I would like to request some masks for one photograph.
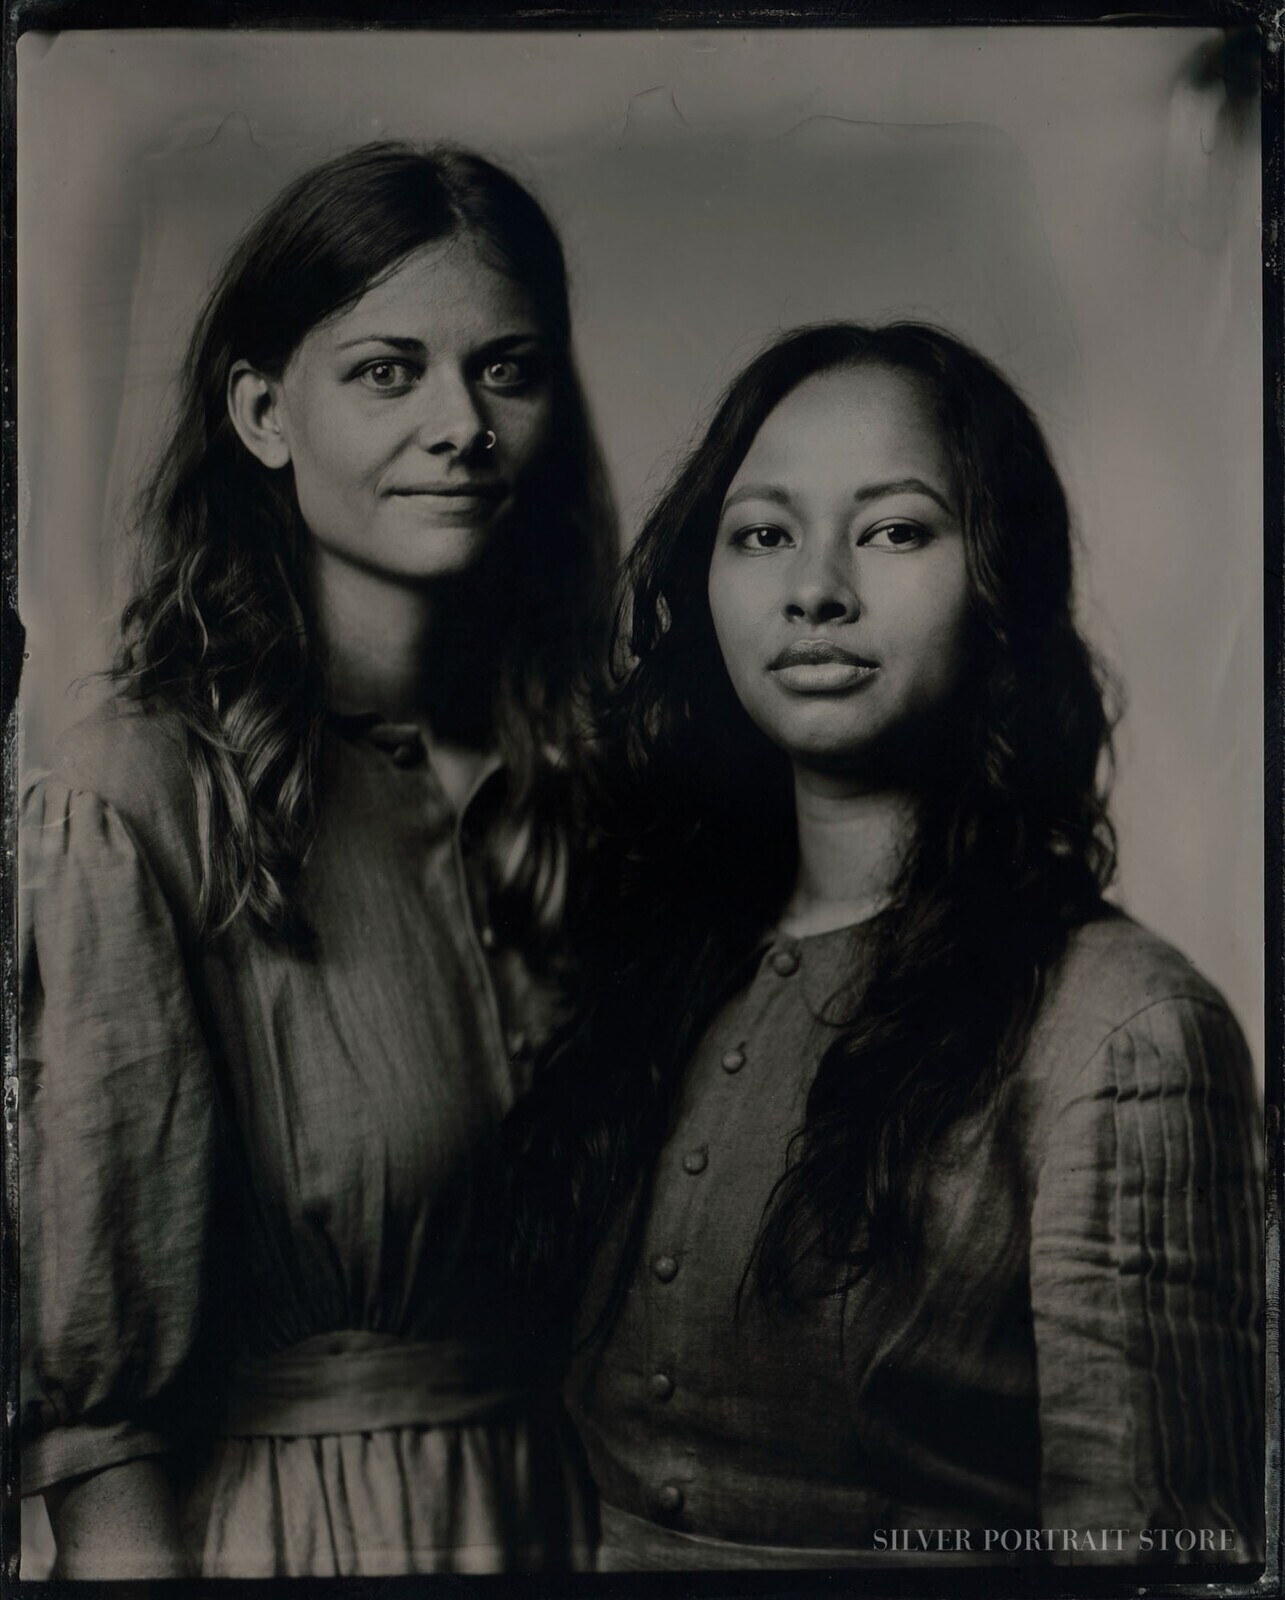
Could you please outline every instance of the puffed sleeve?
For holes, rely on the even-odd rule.
[[[1042,1448],[1042,1525],[1053,1529],[1110,1530],[1099,1560],[1242,1562],[1262,1560],[1264,1503],[1262,1125],[1246,1046],[1234,1020],[1214,998],[1174,998],[1153,1002],[1110,1034],[1072,1086],[1054,1119],[1032,1218],[1031,1272]]]
[[[22,1493],[34,1493],[62,1480],[166,1449],[158,1423],[178,1372],[193,1348],[201,1307],[213,1145],[211,1074],[172,914],[149,864],[119,812],[95,794],[46,778],[24,796],[20,822],[21,984],[19,1119],[22,1364],[21,1381]]]

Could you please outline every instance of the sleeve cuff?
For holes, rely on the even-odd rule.
[[[80,1425],[56,1427],[28,1442],[22,1449],[20,1465],[20,1493],[25,1496],[41,1493],[55,1484],[94,1473],[136,1459],[166,1453],[170,1444],[163,1434],[140,1428],[127,1421],[101,1425]]]

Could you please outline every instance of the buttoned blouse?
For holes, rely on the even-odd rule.
[[[561,996],[533,978],[520,949],[489,921],[470,836],[485,827],[503,776],[491,768],[458,818],[437,781],[423,729],[370,717],[330,719],[322,739],[318,833],[299,886],[313,945],[289,949],[241,923],[211,943],[197,929],[197,825],[181,727],[173,717],[118,700],[73,731],[50,772],[34,776],[23,801],[21,1155],[23,1492],[159,1451],[191,1479],[183,1513],[206,1574],[386,1572],[546,1564],[567,1534],[560,1448],[528,1404],[529,1353],[509,1342],[495,1284],[488,1204],[498,1122],[527,1081],[531,1051],[559,1014]]]
[[[850,1292],[789,1311],[766,1306],[743,1274],[822,1054],[859,1003],[870,959],[868,928],[766,943],[743,990],[717,1016],[691,1062],[658,1164],[638,1261],[610,1332],[581,1351],[566,1387],[603,1499],[604,1567],[854,1566],[891,1559],[914,1530],[976,1530],[962,1560],[1010,1560],[1011,1544],[983,1549],[984,1529],[1131,1529],[1112,1559],[1139,1560],[1141,1529],[1228,1529],[1218,1561],[1261,1559],[1263,1434],[1261,1124],[1242,1035],[1221,999],[1179,954],[1123,916],[1107,916],[1077,931],[1050,983],[1024,1059],[997,1100],[961,1121],[925,1160],[922,1252],[913,1266],[876,1268]],[[586,1333],[607,1301],[623,1251],[621,1225],[601,1253],[583,1314]],[[1037,1548],[1023,1559],[1069,1558]]]

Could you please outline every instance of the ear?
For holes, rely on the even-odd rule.
[[[283,427],[281,385],[244,361],[236,361],[229,375],[227,390],[227,405],[230,418],[243,444],[265,466],[274,469],[284,467],[291,460],[290,449]]]

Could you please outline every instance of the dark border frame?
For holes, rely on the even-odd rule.
[[[1285,1592],[1282,1465],[1281,1321],[1282,1109],[1285,1096],[1285,99],[1285,7],[1260,0],[1136,0],[1128,11],[1105,11],[1101,0],[1060,0],[1059,4],[969,0],[806,0],[792,4],[716,4],[709,0],[624,0],[618,5],[572,1],[523,5],[517,0],[293,0],[6,0],[3,15],[4,72],[0,119],[0,607],[0,1023],[3,1054],[3,1141],[0,1145],[0,1363],[5,1407],[0,1432],[0,1594],[37,1600],[85,1600],[143,1592],[159,1597],[330,1596],[345,1600],[450,1596],[593,1597],[698,1596],[793,1597],[854,1594],[912,1600],[938,1595],[1024,1597],[1275,1596]],[[16,194],[16,43],[25,32],[110,29],[627,31],[671,29],[964,27],[975,26],[1205,26],[1256,34],[1261,69],[1264,530],[1265,897],[1267,1216],[1267,1569],[1146,1567],[1124,1569],[1000,1568],[641,1574],[312,1580],[232,1580],[130,1584],[19,1581],[15,1352],[18,1340],[17,1247],[16,799],[17,697],[25,634],[17,611]]]

